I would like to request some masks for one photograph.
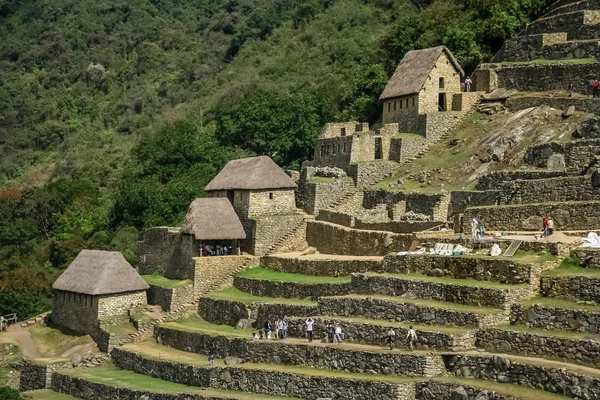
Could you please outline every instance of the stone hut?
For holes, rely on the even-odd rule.
[[[276,215],[287,214],[296,212],[295,195],[296,183],[268,156],[231,160],[220,172],[204,189],[210,197],[221,197],[229,199],[241,221],[257,216]]]
[[[383,124],[394,123],[401,123],[400,132],[413,132],[409,124],[405,123],[421,114],[428,114],[456,109],[453,105],[453,95],[461,93],[461,79],[464,75],[462,68],[450,51],[444,45],[433,48],[409,51],[401,61],[380,97],[383,105]],[[403,129],[403,125],[408,125],[409,129]]]
[[[184,236],[181,240],[185,242],[189,241],[193,242],[194,253],[192,257],[202,256],[202,248],[204,245],[211,246],[225,246],[229,247],[233,250],[231,254],[239,255],[240,251],[240,240],[246,239],[246,234],[238,216],[228,198],[197,198],[190,205],[180,232]]]
[[[92,333],[98,328],[99,319],[112,316],[127,315],[130,309],[147,305],[146,291],[149,287],[141,277],[119,252],[92,250],[82,250],[75,259],[56,281],[53,285],[53,309],[51,318],[53,322],[77,332]]]

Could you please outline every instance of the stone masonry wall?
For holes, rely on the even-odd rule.
[[[390,145],[390,160],[400,163],[404,163],[409,161],[417,157],[421,152],[424,148],[425,142],[424,138],[413,137],[404,137],[402,138],[392,138]]]
[[[487,190],[483,191],[455,191],[451,192],[451,206],[448,214],[451,215],[462,213],[469,207],[478,206],[494,205],[498,203],[498,199],[500,192],[495,190]]]
[[[249,224],[249,232],[248,239],[244,240],[242,248],[245,251],[258,256],[266,254],[270,248],[281,238],[285,236],[301,224],[302,224],[304,219],[302,214],[288,214],[290,215],[268,216],[257,217],[246,222]]]
[[[198,257],[194,259],[195,264],[194,285],[194,292],[195,298],[217,288],[221,284],[233,283],[233,276],[246,266],[257,266],[259,263],[259,257],[247,256],[228,256],[206,257]]]
[[[520,400],[512,395],[501,394],[494,391],[483,390],[478,388],[469,386],[464,384],[460,384],[443,381],[433,380],[416,383],[416,400],[454,400],[458,399],[465,400],[478,400],[482,399],[493,400]],[[464,397],[465,393],[467,397]]]
[[[248,217],[272,215],[281,215],[295,213],[296,211],[295,195],[294,190],[289,189],[287,190],[272,190],[250,191],[249,202]]]
[[[118,367],[168,381],[195,386],[207,386],[218,389],[243,391],[271,395],[282,395],[298,397],[313,400],[326,396],[333,399],[360,400],[367,398],[386,400],[394,400],[404,396],[409,396],[414,389],[413,385],[402,385],[373,381],[361,381],[349,379],[299,375],[294,373],[234,367],[208,368],[165,361],[153,360],[142,357],[135,353],[115,349],[112,354],[113,361]]]
[[[194,246],[193,239],[188,235],[181,235],[179,228],[159,227],[154,227],[146,230],[143,240],[138,243],[138,270],[141,275],[150,275],[157,271],[162,276],[172,279],[190,279],[190,263],[191,259],[194,255]]]
[[[582,363],[595,366],[596,367],[600,366],[600,342],[593,340],[583,340],[569,339],[552,336],[544,336],[543,339],[539,336],[535,334],[510,330],[505,330],[493,328],[480,329],[477,333],[477,346],[483,348],[488,351],[506,353],[512,353],[534,357],[547,358],[557,358],[580,364]]]
[[[288,298],[309,298],[316,299],[317,297],[329,295],[342,295],[349,294],[353,288],[350,282],[346,283],[301,284],[294,282],[284,282],[263,280],[247,278],[236,276],[234,279],[234,287],[244,292],[257,296],[279,297]]]
[[[375,191],[365,191],[363,206],[364,208],[371,209],[376,207],[380,204],[386,204],[388,208],[392,208],[401,201],[406,201],[406,212],[413,212],[428,215],[433,218],[434,210],[436,206],[441,200],[443,196],[440,194],[430,195],[418,193],[393,192],[382,190]]]
[[[147,297],[145,289],[144,291],[139,291],[120,294],[98,296],[98,316],[100,317],[118,315],[126,315],[130,309],[146,306],[147,304]]]
[[[536,107],[545,105],[556,109],[563,110],[567,109],[571,105],[575,106],[576,110],[582,111],[595,114],[600,114],[600,103],[592,98],[560,98],[538,97],[517,97],[508,99],[505,104],[509,109],[509,110],[514,112],[532,107]],[[575,92],[579,93],[579,92],[588,90],[584,87],[584,88],[575,87]]]
[[[524,162],[529,165],[541,168],[548,168],[548,163],[550,158],[556,155],[560,155],[564,156],[566,171],[573,174],[581,174],[586,173],[590,166],[595,164],[596,160],[596,156],[600,154],[600,139],[584,139],[566,143],[550,142],[534,146],[528,148],[524,157]]]
[[[581,276],[543,276],[541,283],[541,293],[549,297],[556,297],[568,300],[581,301],[592,301],[600,304],[600,279],[591,277]]]
[[[586,248],[579,248],[573,251],[573,255],[578,258],[582,267],[589,268],[600,268],[600,249]]]
[[[535,304],[528,307],[518,304],[511,306],[511,324],[524,325],[532,328],[550,330],[561,330],[585,332],[596,334],[600,331],[600,312],[583,309],[571,309],[547,306],[540,304]]]
[[[265,256],[261,258],[261,266],[268,269],[279,272],[319,276],[347,276],[355,272],[383,272],[381,261],[375,260],[351,259],[325,259],[281,257]]]
[[[526,180],[548,179],[563,176],[565,172],[559,171],[537,170],[528,170],[523,171],[497,171],[485,174],[479,178],[476,187],[477,190],[485,191],[496,190],[504,183],[509,181]]]
[[[148,304],[153,305],[160,305],[164,311],[170,311],[177,308],[182,305],[191,303],[194,298],[194,286],[191,284],[186,287],[174,288],[169,289],[154,285],[150,285],[150,288],[147,293],[148,300]]]
[[[434,227],[439,226],[439,222],[431,221],[398,221],[376,222],[364,221],[359,218],[352,215],[326,210],[321,210],[316,220],[358,229],[365,230],[384,231],[396,233],[412,233],[427,230]]]
[[[446,110],[452,110],[453,93],[461,93],[461,77],[445,53],[442,53],[435,66],[426,80],[419,94],[419,114],[438,113],[439,93],[446,93]],[[440,78],[444,78],[444,83],[442,88],[440,84]]]
[[[558,34],[524,35],[508,40],[501,51],[497,56],[497,61],[520,62],[526,62],[540,59],[555,60],[583,58],[596,58],[600,56],[600,47],[597,41],[585,42],[577,41],[566,43],[566,35]],[[560,35],[563,43],[559,43],[547,44],[543,43],[548,37],[554,35]]]
[[[591,176],[572,176],[552,178],[537,180],[525,180],[504,182],[501,186],[500,204],[513,204],[536,203],[577,201],[587,201],[599,198],[600,194],[600,186],[593,186]]]
[[[297,196],[298,204],[304,211],[310,214],[317,214],[318,210],[322,210],[328,208],[330,204],[336,201],[347,192],[350,188],[354,187],[354,182],[350,179],[332,179],[326,182],[312,183],[309,181],[301,181]]]
[[[53,296],[53,310],[51,316],[52,322],[70,329],[76,332],[90,333],[97,329],[98,323],[98,297],[62,291],[54,291]]]
[[[371,256],[383,255],[392,252],[407,250],[412,242],[413,236],[409,234],[396,234],[387,232],[360,230],[347,228],[327,223],[315,221],[309,221],[307,227],[307,240],[310,246],[314,247],[322,253],[331,254]]]
[[[395,98],[387,99],[382,103],[383,109],[383,115],[382,120],[384,124],[391,123],[398,123],[407,118],[414,116],[419,113],[419,103],[417,94],[411,96],[407,96]]]
[[[305,366],[315,368],[324,368],[359,373],[366,373],[384,375],[425,376],[436,376],[444,373],[444,365],[440,356],[434,355],[418,355],[397,353],[373,352],[324,346],[314,346],[281,342],[253,341],[240,338],[230,338],[223,336],[215,336],[199,333],[179,331],[162,327],[158,332],[160,342],[178,349],[195,353],[205,354],[209,347],[211,342],[214,342],[219,356],[223,358],[229,356],[241,358],[247,362]]]

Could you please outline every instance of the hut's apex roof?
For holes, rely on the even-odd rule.
[[[91,295],[101,295],[146,290],[149,286],[126,260],[120,252],[93,250],[82,250],[75,259],[56,281],[53,285],[53,289]]]
[[[219,173],[205,188],[206,191],[237,190],[288,189],[293,189],[297,187],[296,183],[274,162],[267,156],[256,157],[234,160],[230,161]]]
[[[181,228],[181,233],[194,235],[197,240],[226,240],[245,239],[246,235],[242,225],[233,207],[227,198],[197,198],[190,205],[184,222]]]
[[[444,46],[441,46],[427,49],[408,51],[398,66],[380,97],[380,100],[410,95],[419,92],[423,86],[426,80],[442,53],[446,53],[447,56],[461,76],[465,75],[462,68],[450,51]]]

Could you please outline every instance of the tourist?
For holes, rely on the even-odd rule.
[[[592,84],[593,99],[594,98],[600,97],[600,82],[597,82],[599,81],[595,79]]]
[[[393,346],[396,339],[396,334],[392,327],[390,329],[387,334],[387,340],[389,347],[390,350],[393,350]]]
[[[344,335],[341,328],[338,323],[338,325],[335,326],[335,337],[337,341],[337,343],[341,343],[344,339]]]
[[[467,76],[464,83],[465,83],[465,90],[466,92],[470,92],[471,91],[471,87],[472,81],[470,77],[471,76]]]
[[[260,339],[258,334],[256,333],[257,332],[253,333],[253,341],[256,341]]]
[[[7,319],[4,316],[0,316],[0,332],[8,330],[7,329],[8,323]]]
[[[484,223],[482,218],[480,217],[477,222],[478,222],[479,232],[479,237],[482,238],[485,236],[485,228]]]
[[[409,329],[406,337],[410,348],[412,351],[415,343],[416,345],[417,339],[416,331],[414,330],[412,324]]]
[[[568,85],[569,97],[573,97],[574,89],[574,85],[571,83]]]
[[[274,338],[275,340],[279,339],[279,321],[280,321],[279,317],[276,317],[273,322],[273,326],[275,330]]]
[[[548,236],[548,217],[543,217],[543,221],[542,219],[543,225],[543,236],[546,237]]]
[[[287,339],[288,335],[288,325],[287,320],[283,319],[282,323],[283,325],[283,338],[286,339]]]
[[[312,342],[313,336],[313,327],[314,321],[312,318],[308,318],[305,323],[306,325],[306,329],[309,343],[310,342]]]
[[[272,329],[271,328],[271,324],[269,320],[267,319],[264,324],[264,329],[266,341],[270,339],[270,334]]]
[[[264,340],[263,331],[261,330],[259,330],[259,340]]]
[[[208,358],[208,362],[210,366],[213,366],[214,364],[214,360],[216,357],[216,347],[214,342],[211,342],[210,346],[209,347]]]
[[[327,331],[328,343],[334,343],[335,328],[334,328],[333,324],[329,323],[327,327]]]
[[[551,236],[553,234],[554,228],[554,221],[551,219],[553,218],[548,218],[547,225],[547,236]]]
[[[277,323],[277,327],[278,339],[283,340],[284,338],[284,322],[282,319],[278,318]]]
[[[472,234],[472,240],[476,240],[478,237],[479,230],[479,226],[478,222],[476,218],[473,218],[471,222]]]

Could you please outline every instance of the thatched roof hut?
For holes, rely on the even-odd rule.
[[[439,46],[433,48],[409,51],[404,57],[397,68],[380,97],[381,100],[411,95],[420,92],[426,80],[435,66],[440,56],[445,53],[448,58],[460,75],[464,77],[464,72],[458,62],[448,48],[444,46]]]
[[[54,283],[52,289],[90,295],[103,295],[139,291],[150,288],[147,284],[129,263],[125,259],[120,252],[93,250],[82,250],[75,259]]]
[[[238,240],[246,238],[246,234],[237,214],[230,202],[227,198],[198,198],[191,203],[181,229],[181,233],[194,235],[197,240]]]
[[[205,188],[206,191],[247,190],[289,189],[294,189],[298,186],[269,156],[260,156],[256,157],[234,160],[230,161],[210,183]]]

